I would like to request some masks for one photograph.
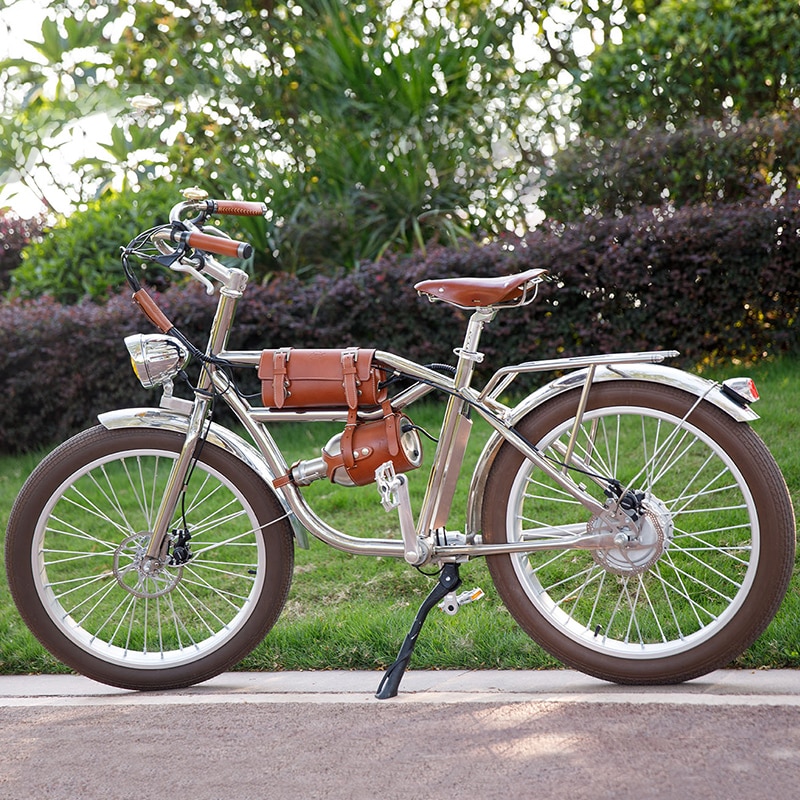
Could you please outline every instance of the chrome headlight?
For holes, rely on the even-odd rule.
[[[133,369],[137,377],[145,388],[151,388],[166,383],[178,374],[189,359],[189,352],[180,341],[172,337],[160,334],[136,334],[125,337],[125,344],[129,352]]]

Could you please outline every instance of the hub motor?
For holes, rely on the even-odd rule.
[[[669,546],[674,536],[674,527],[671,514],[663,502],[651,495],[642,495],[634,510],[623,507],[630,518],[630,523],[617,533],[614,538],[615,543],[613,547],[593,550],[593,557],[596,562],[610,572],[623,576],[642,574],[651,568],[662,556]],[[588,532],[594,535],[611,532],[611,526],[600,516],[592,516],[587,525]],[[609,505],[616,501],[609,501]]]

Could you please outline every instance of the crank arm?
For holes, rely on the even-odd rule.
[[[386,462],[376,470],[375,476],[383,507],[387,512],[396,507],[398,511],[404,547],[404,558],[409,564],[418,566],[424,563],[428,556],[428,549],[421,538],[417,536],[412,513],[407,480],[404,475],[396,475],[391,462]]]

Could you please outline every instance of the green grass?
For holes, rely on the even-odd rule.
[[[297,550],[294,582],[285,611],[273,631],[239,667],[248,670],[335,669],[380,669],[391,663],[420,603],[429,590],[432,580],[396,559],[348,556],[312,539],[310,550]],[[417,644],[412,663],[413,668],[553,668],[559,665],[518,629],[492,587],[484,562],[480,559],[465,565],[461,573],[464,587],[481,586],[487,594],[484,600],[462,609],[455,618],[433,611]],[[753,426],[773,452],[790,487],[796,514],[800,514],[800,421],[795,391],[800,379],[800,360],[788,360],[741,370],[733,366],[719,375],[748,374],[755,378],[763,399],[754,407],[762,418]],[[320,481],[306,490],[313,508],[333,526],[353,535],[397,535],[397,517],[382,510],[374,486],[346,490]],[[796,571],[786,599],[767,631],[736,663],[741,667],[800,667],[800,574]],[[19,618],[4,581],[0,586],[0,673],[60,672],[66,670],[40,647]],[[5,528],[10,507],[24,480],[41,454],[0,458],[0,525]],[[335,426],[280,426],[275,434],[291,458],[314,457]],[[468,476],[490,431],[478,422],[463,473]],[[463,526],[468,480],[463,480],[455,501],[450,527],[457,530]],[[438,406],[428,406],[413,414],[415,421],[435,433],[441,412]],[[424,468],[409,475],[413,500],[419,503],[428,474]],[[430,463],[435,445],[425,441],[426,465]]]

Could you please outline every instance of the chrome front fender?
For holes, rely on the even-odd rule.
[[[736,421],[745,423],[757,420],[758,416],[750,407],[737,404],[722,392],[720,384],[677,369],[657,364],[641,363],[629,363],[620,365],[597,367],[592,383],[600,383],[623,380],[645,381],[674,387],[704,399],[720,408]],[[487,442],[477,462],[469,490],[466,523],[466,533],[470,535],[480,533],[483,495],[488,473],[505,439],[496,431]],[[540,388],[509,410],[504,418],[510,426],[516,425],[525,415],[552,398],[566,391],[583,386],[589,370],[583,369],[558,378]]]
[[[216,423],[210,423],[207,441],[226,451],[241,461],[259,475],[281,503],[287,514],[293,529],[298,546],[304,549],[308,549],[307,533],[281,495],[274,491],[272,482],[275,478],[265,460],[256,448],[239,435]],[[99,422],[109,430],[140,427],[173,431],[186,435],[189,417],[176,411],[162,408],[129,408],[111,411],[98,415]]]

